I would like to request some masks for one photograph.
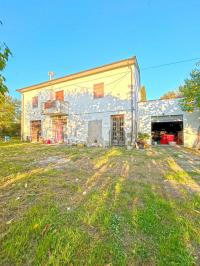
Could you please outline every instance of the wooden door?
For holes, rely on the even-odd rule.
[[[114,115],[112,116],[111,117],[111,143],[112,145],[116,145],[123,146],[125,143],[124,125],[124,115]]]
[[[88,143],[91,144],[95,144],[93,143],[100,144],[102,143],[102,120],[93,120],[88,122]]]
[[[54,140],[56,143],[60,143],[64,141],[64,124],[65,126],[67,122],[67,118],[66,117],[58,116],[53,119],[53,128],[54,136]]]
[[[41,120],[37,120],[35,121],[31,121],[31,140],[34,142],[38,142],[41,136]]]

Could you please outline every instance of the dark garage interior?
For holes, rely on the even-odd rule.
[[[152,122],[151,132],[152,134],[152,144],[169,144],[169,142],[174,142],[179,145],[182,145],[183,143],[183,122],[181,121],[176,121],[174,122]]]

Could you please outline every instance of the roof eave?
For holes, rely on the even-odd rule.
[[[86,70],[72,74],[62,77],[52,80],[44,82],[30,86],[19,89],[16,90],[21,93],[22,93],[33,90],[39,89],[47,86],[51,86],[59,83],[68,81],[96,74],[120,68],[131,65],[135,64],[139,71],[139,68],[136,57],[135,56],[133,57],[115,62],[98,67]]]

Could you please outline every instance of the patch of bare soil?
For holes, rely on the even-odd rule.
[[[38,161],[34,164],[36,164],[40,166],[45,167],[49,166],[54,165],[54,168],[61,168],[65,166],[70,160],[69,158],[61,156],[50,156],[46,158]]]

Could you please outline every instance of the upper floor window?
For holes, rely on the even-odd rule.
[[[63,91],[59,91],[55,92],[55,99],[57,100],[64,101],[64,91],[62,90]]]
[[[94,84],[93,91],[93,95],[94,99],[99,98],[105,97],[104,96],[104,83],[97,83],[99,84]]]
[[[37,108],[38,106],[38,96],[34,96],[36,97],[32,97],[32,108]]]

